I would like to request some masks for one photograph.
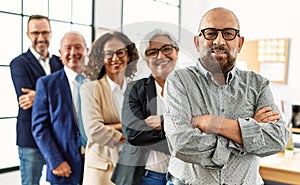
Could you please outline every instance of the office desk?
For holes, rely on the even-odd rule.
[[[284,158],[284,152],[281,152],[275,155],[267,157],[261,159],[260,166],[260,173],[261,177],[265,180],[269,180],[283,183],[300,185],[300,152],[298,151],[294,154],[293,158]]]

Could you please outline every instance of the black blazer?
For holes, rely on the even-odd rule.
[[[111,179],[116,185],[139,185],[144,172],[145,167],[150,151],[155,150],[169,154],[169,152],[164,130],[158,131],[147,126],[144,120],[151,115],[157,115],[157,110],[156,89],[153,75],[148,78],[144,78],[140,80],[129,83],[125,93],[122,111],[122,130],[126,137],[126,143],[125,143]],[[163,117],[161,114],[162,127],[163,129]]]
[[[36,84],[37,79],[42,76],[46,75],[44,70],[38,61],[31,52],[29,48],[28,51],[16,57],[10,64],[11,76],[17,96],[17,100],[22,94],[21,88],[27,88],[35,90]],[[37,146],[31,132],[31,120],[32,108],[28,109],[29,110],[24,110],[19,107],[17,121],[17,145],[23,147],[30,147],[37,148]],[[53,55],[50,60],[50,64],[51,72],[55,72],[63,67],[63,65],[58,56]]]

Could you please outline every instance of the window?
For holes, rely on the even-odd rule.
[[[147,33],[156,28],[160,28],[164,30],[169,32],[175,36],[173,37],[179,38],[179,26],[180,26],[179,22],[180,16],[179,18],[180,12],[180,0],[142,0],[144,1],[136,0],[123,0],[123,11],[122,28],[124,32],[134,33],[137,36],[143,36]]]
[[[8,26],[3,25],[0,31],[0,39],[2,43],[0,46],[1,51],[0,56],[0,69],[1,77],[0,86],[3,90],[0,99],[0,143],[5,152],[0,152],[0,169],[10,168],[15,166],[19,166],[18,154],[16,144],[16,120],[18,109],[16,94],[11,79],[9,65],[11,60],[23,52],[27,51],[31,44],[31,43],[26,34],[28,17],[32,14],[41,14],[49,17],[51,22],[52,36],[49,51],[54,54],[59,55],[59,45],[62,37],[68,30],[75,30],[81,32],[85,38],[88,46],[91,44],[94,38],[93,33],[94,26],[93,21],[94,0],[67,0],[63,1],[59,0],[11,0],[7,1],[0,1],[0,21]]]

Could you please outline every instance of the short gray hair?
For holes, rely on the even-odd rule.
[[[71,31],[66,32],[62,38],[60,42],[60,49],[62,47],[62,43],[65,37],[70,34],[75,34],[81,37],[84,42],[85,47],[87,47],[86,41],[83,35],[78,31],[71,30]]]
[[[164,36],[168,37],[171,41],[172,45],[179,49],[179,45],[176,38],[173,35],[166,31],[164,31],[160,29],[154,29],[154,30],[147,34],[145,36],[142,40],[140,44],[140,53],[143,59],[146,59],[145,53],[147,49],[148,49],[150,45],[150,41],[157,36]]]

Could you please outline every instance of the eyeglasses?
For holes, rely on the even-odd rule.
[[[178,47],[176,47],[171,44],[167,44],[169,45],[164,45],[159,49],[150,49],[145,51],[145,53],[146,57],[151,58],[157,58],[157,57],[159,53],[160,50],[164,55],[168,55],[172,53],[174,48],[176,49]]]
[[[120,49],[114,52],[115,51],[103,51],[102,54],[104,54],[104,58],[109,59],[113,58],[113,57],[115,53],[118,58],[122,58],[126,55],[128,50],[126,49],[128,48],[123,48],[121,49]]]
[[[38,37],[41,33],[43,37],[44,36],[45,37],[46,36],[50,36],[48,35],[52,32],[50,31],[43,31],[41,32],[37,31],[33,31],[35,32],[30,32],[31,35],[35,37]]]
[[[203,33],[204,38],[207,40],[213,40],[217,38],[219,30],[220,31],[221,31],[223,39],[229,41],[235,39],[237,35],[240,36],[239,34],[239,30],[232,28],[219,29],[211,28],[205,28],[207,29],[202,29],[200,34],[199,35],[200,37]]]

